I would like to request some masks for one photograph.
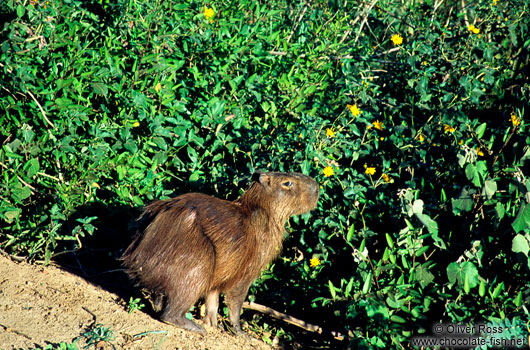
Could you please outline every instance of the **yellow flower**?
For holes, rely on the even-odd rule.
[[[517,127],[520,125],[521,121],[515,114],[512,114],[510,118],[511,121],[514,126]]]
[[[135,122],[134,122],[132,126],[135,127],[139,127],[140,125],[141,124],[137,121]]]
[[[213,8],[209,8],[205,7],[204,11],[204,15],[207,20],[210,20],[210,22],[213,22],[213,18],[215,14]]]
[[[347,107],[350,111],[355,117],[361,114],[362,110],[361,112],[359,108],[358,108],[356,104],[352,105],[347,105]]]
[[[328,166],[323,169],[323,173],[325,177],[329,177],[333,175],[334,173],[333,168],[330,166]]]
[[[403,39],[399,34],[395,34],[391,36],[391,41],[392,41],[394,45],[401,45],[403,41]]]
[[[314,268],[322,263],[321,262],[318,258],[311,258],[310,261],[310,267]]]
[[[455,132],[456,129],[453,127],[447,124],[445,124],[444,127],[444,131],[447,133],[451,133]]]
[[[484,156],[484,154],[482,150],[481,151],[480,147],[477,147],[476,149],[478,156]]]
[[[160,92],[161,88],[161,85],[159,81],[155,86],[155,90],[157,93]]]
[[[374,175],[376,171],[376,168],[374,167],[366,167],[365,174],[372,175]]]
[[[463,144],[463,139],[461,139],[458,144],[459,146]]]
[[[335,136],[335,132],[334,131],[332,128],[327,128],[326,131],[326,136],[330,138],[334,137]]]
[[[498,0],[493,0],[493,5],[497,5]]]
[[[479,34],[480,33],[480,29],[475,27],[472,23],[471,25],[468,26],[468,31],[469,29],[472,33],[476,34]]]
[[[421,134],[419,134],[418,137],[419,141],[422,142],[424,141],[424,136]]]
[[[385,182],[389,182],[390,180],[390,176],[388,174],[384,173],[383,172],[382,177]]]
[[[374,128],[379,129],[377,130],[382,130],[384,128],[384,124],[378,120],[376,120],[373,124]]]

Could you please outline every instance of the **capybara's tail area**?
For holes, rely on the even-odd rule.
[[[167,292],[172,289],[180,289],[180,285],[187,290],[205,291],[208,287],[215,267],[215,248],[203,231],[198,212],[196,208],[187,206],[185,201],[168,200],[155,202],[147,206],[140,220],[140,228],[135,239],[127,249],[122,257],[123,263],[128,269],[128,273],[149,289]],[[175,291],[178,295],[181,291]]]

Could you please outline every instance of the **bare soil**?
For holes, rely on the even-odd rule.
[[[100,324],[104,327],[108,327],[114,332],[114,339],[107,342],[100,342],[89,347],[101,350],[114,349],[185,349],[231,350],[248,349],[269,350],[273,348],[257,339],[246,339],[232,335],[228,332],[206,327],[208,335],[205,337],[185,331],[159,321],[142,311],[136,311],[129,314],[126,309],[126,301],[115,293],[92,283],[80,276],[54,266],[31,265],[26,263],[16,263],[0,254],[0,350],[44,348],[48,344],[56,345],[62,342],[70,343],[77,339],[78,348],[83,348],[89,340],[81,335]]]

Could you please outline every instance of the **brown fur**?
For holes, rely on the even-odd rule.
[[[166,300],[161,320],[205,335],[205,329],[184,316],[200,297],[204,297],[206,306],[206,323],[217,327],[217,312],[220,292],[224,292],[231,322],[236,332],[241,333],[239,318],[241,307],[251,283],[259,274],[280,252],[284,235],[284,224],[289,217],[307,212],[316,207],[320,187],[312,178],[296,173],[256,173],[251,186],[238,200],[232,202],[198,193],[185,194],[172,199],[155,201],[146,207],[140,219],[141,226],[135,239],[123,254],[124,265],[129,269],[129,274],[154,293],[165,296]],[[154,303],[161,307],[161,297]]]

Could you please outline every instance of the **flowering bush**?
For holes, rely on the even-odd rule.
[[[254,170],[301,171],[318,179],[322,189],[318,211],[292,219],[283,255],[252,287],[252,297],[305,320],[342,333],[349,346],[363,348],[406,347],[411,336],[430,332],[433,322],[526,322],[530,297],[530,138],[528,131],[529,78],[529,6],[527,1],[424,2],[383,0],[368,2],[293,3],[286,1],[205,3],[188,1],[99,1],[59,0],[24,2],[13,0],[3,3],[0,39],[0,168],[0,249],[33,260],[84,247],[88,255],[98,254],[87,243],[89,236],[122,237],[139,207],[156,198],[165,198],[189,191],[201,191],[234,200]],[[118,256],[123,245],[110,246],[107,254]],[[288,337],[277,322],[268,329]]]

